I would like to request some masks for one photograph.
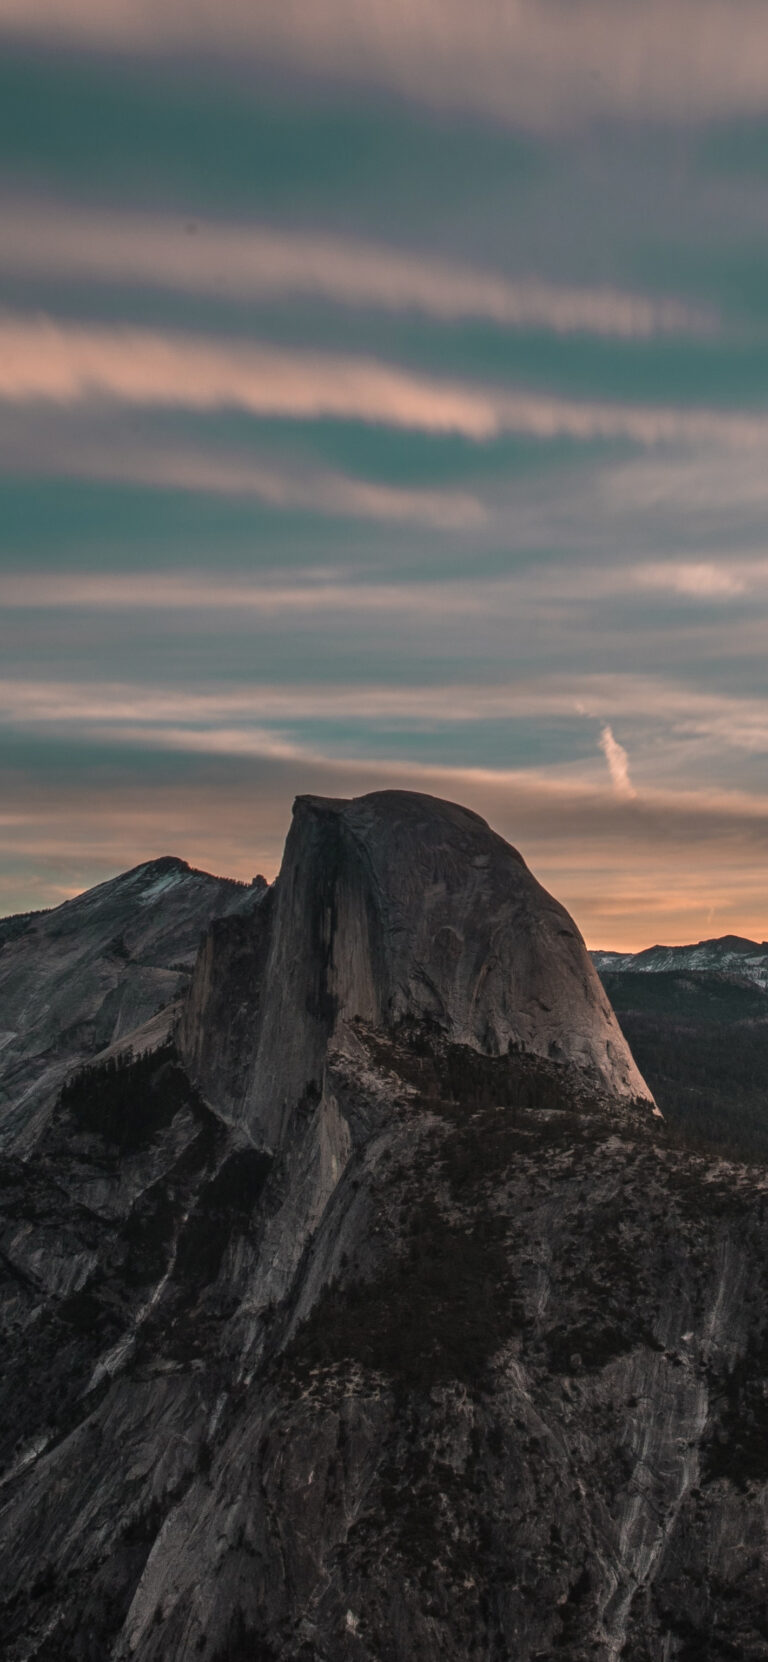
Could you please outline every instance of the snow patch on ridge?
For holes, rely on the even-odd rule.
[[[630,971],[649,974],[669,972],[707,972],[749,981],[768,993],[768,943],[759,943],[728,936],[719,939],[701,942],[688,946],[654,946],[635,954],[596,950],[590,954],[599,973],[614,971]]]

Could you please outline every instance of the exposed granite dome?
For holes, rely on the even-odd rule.
[[[237,978],[242,978],[243,928],[237,923],[221,930],[210,955],[201,959],[183,1029],[183,1045],[190,1064],[214,1097],[224,1089],[230,1109],[243,1117],[257,1140],[272,1145],[280,1140],[292,1108],[312,1082],[320,1083],[327,1052],[356,1020],[392,1033],[413,1024],[444,1040],[496,1057],[518,1047],[549,1060],[577,1065],[617,1099],[651,1101],[574,921],[534,878],[520,855],[471,810],[418,793],[386,790],[349,801],[299,796],[269,911],[251,913],[253,933],[252,1025],[239,1037],[232,1063],[238,1078],[227,1080],[220,1046],[232,934],[237,933]],[[230,1000],[238,1009],[249,990],[244,982]]]

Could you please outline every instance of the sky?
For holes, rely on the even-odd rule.
[[[629,949],[732,933],[768,938],[768,7],[760,0],[279,0],[0,0],[0,914],[50,906],[142,860],[173,852],[206,869],[243,878],[276,873],[296,793],[345,796],[396,786],[448,797],[483,813],[573,913],[590,947]]]

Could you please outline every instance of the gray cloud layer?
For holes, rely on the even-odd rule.
[[[534,127],[560,129],[593,117],[612,116],[663,119],[678,123],[708,117],[764,111],[768,100],[764,68],[768,54],[768,17],[762,0],[632,0],[519,0],[503,7],[489,0],[371,0],[363,7],[354,0],[258,0],[219,0],[193,6],[181,0],[0,0],[0,29],[9,35],[76,41],[110,49],[249,55],[261,62],[278,62],[306,72],[376,84],[441,107],[468,109]]]

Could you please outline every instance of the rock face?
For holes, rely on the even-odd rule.
[[[293,1109],[309,1085],[321,1082],[328,1044],[337,1043],[356,1020],[388,1034],[413,1024],[486,1055],[505,1055],[511,1047],[579,1067],[616,1098],[651,1100],[578,932],[567,912],[534,880],[521,856],[470,810],[414,793],[387,791],[351,801],[299,797],[273,903],[263,909],[257,932],[248,937],[252,962],[244,971],[242,930],[221,928],[200,960],[182,1031],[182,1053],[215,1102],[223,1093],[258,1142],[272,1146],[281,1141]],[[222,1003],[240,1011],[250,981],[250,1033],[237,1033],[230,1066],[221,1055]]]
[[[0,1607],[6,1662],[477,1662],[699,1662],[767,1658],[768,1371],[768,1187],[762,1170],[710,1158],[672,1140],[631,1070],[569,919],[480,820],[446,804],[390,793],[349,804],[300,800],[278,884],[212,926],[200,952],[178,1042],[122,1066],[113,1061],[69,1083],[29,1159],[0,1161],[4,1224],[0,1255],[4,1366],[0,1378]]]
[[[250,894],[244,885],[192,870],[184,861],[169,856],[144,864],[52,910],[0,920],[0,1147],[26,1147],[39,1132],[62,1083],[74,1067],[113,1044],[127,1045],[131,1034],[175,1003],[187,986],[201,935],[212,918],[243,904]],[[137,1048],[159,1043],[168,1033],[169,1017],[137,1040]]]

